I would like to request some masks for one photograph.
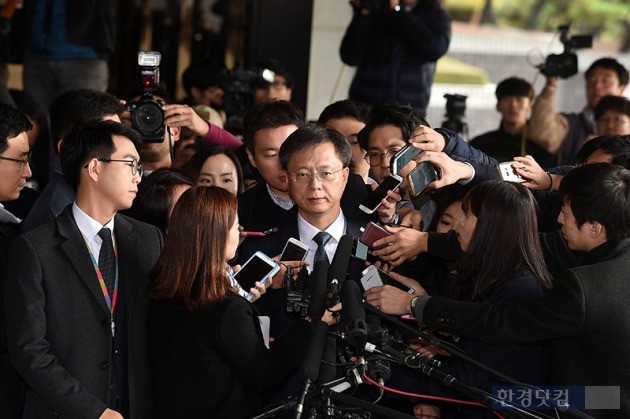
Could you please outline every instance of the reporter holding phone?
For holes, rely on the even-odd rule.
[[[266,348],[255,308],[237,293],[229,278],[227,261],[234,257],[239,240],[236,197],[225,189],[214,187],[195,187],[185,192],[174,208],[163,252],[151,273],[149,316],[149,348],[154,397],[154,418],[185,417],[207,417],[238,418],[250,416],[263,407],[263,391],[290,378],[290,374],[299,366],[305,352],[311,325],[306,319],[296,323],[284,337],[275,341],[270,349]],[[327,311],[322,319],[331,325],[334,321],[332,315]]]

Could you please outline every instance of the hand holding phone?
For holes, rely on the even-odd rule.
[[[397,174],[401,170],[414,159],[417,155],[421,153],[422,151],[411,144],[407,144],[401,149],[391,158],[390,165],[390,172],[393,174]]]
[[[359,207],[362,211],[368,214],[372,214],[380,206],[383,199],[387,197],[387,192],[396,188],[402,183],[402,178],[397,175],[390,175],[381,183]]]
[[[366,291],[375,286],[390,285],[402,290],[410,294],[415,294],[415,289],[404,284],[387,273],[373,265],[369,265],[362,273],[361,283],[365,291]]]
[[[419,196],[426,188],[430,184],[438,178],[438,173],[434,165],[428,161],[425,161],[418,164],[418,166],[407,175],[410,194],[415,197]]]
[[[501,177],[504,181],[519,183],[526,182],[526,179],[522,177],[517,173],[512,165],[516,161],[511,161],[507,162],[499,163],[498,169],[500,173]]]
[[[254,287],[257,281],[264,284],[268,278],[273,276],[280,270],[280,266],[277,262],[258,250],[244,263],[239,271],[235,273],[234,278],[239,282],[243,289],[247,291]],[[249,291],[246,299],[251,300],[253,296]]]
[[[373,248],[373,243],[381,238],[386,237],[392,234],[388,231],[379,225],[373,222],[369,222],[366,226],[359,240],[368,246],[369,248]]]
[[[285,261],[303,261],[306,259],[309,249],[308,245],[305,244],[294,238],[289,238],[283,250],[279,260],[282,262]]]

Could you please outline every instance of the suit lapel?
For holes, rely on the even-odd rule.
[[[97,276],[84,239],[77,226],[71,213],[71,205],[59,215],[55,221],[60,235],[65,239],[60,246],[63,251],[83,282],[84,282],[100,306],[109,316],[110,312],[105,302]]]
[[[125,288],[126,294],[126,301],[129,308],[132,308],[136,300],[137,287],[132,286],[136,283],[131,279],[139,277],[136,270],[137,266],[127,260],[126,256],[137,254],[136,250],[138,247],[136,235],[132,234],[132,225],[122,216],[116,214],[114,231],[119,257],[119,270],[120,286]]]

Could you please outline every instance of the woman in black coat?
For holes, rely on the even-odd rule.
[[[230,282],[227,261],[233,258],[239,241],[239,236],[236,197],[224,189],[216,187],[196,187],[185,192],[174,208],[163,252],[152,272],[151,297],[149,312],[149,346],[154,397],[154,417],[159,418],[209,418],[240,418],[250,416],[263,407],[263,391],[290,378],[299,365],[305,352],[311,324],[305,320],[298,322],[285,337],[272,343],[271,350],[265,346],[256,309],[244,298],[238,295]],[[332,323],[333,319],[327,312],[322,320]]]

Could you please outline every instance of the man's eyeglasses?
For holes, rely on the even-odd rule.
[[[399,148],[388,149],[385,153],[368,152],[365,156],[364,159],[368,162],[369,166],[374,167],[381,165],[382,159],[384,156],[388,163],[392,157],[401,149]]]
[[[10,158],[8,157],[0,156],[0,160],[12,161],[13,162],[20,163],[20,171],[23,172],[25,168],[29,163],[31,158],[31,154],[30,153],[23,159]]]
[[[138,175],[138,176],[142,177],[143,171],[143,166],[135,159],[131,160],[113,159],[96,159],[99,161],[107,163],[114,162],[119,162],[124,163],[130,166],[132,176]]]
[[[313,175],[321,182],[330,182],[335,180],[337,176],[337,173],[342,172],[343,168],[336,171],[325,170],[318,172],[314,174],[310,172],[299,172],[290,174],[291,178],[297,183],[304,184],[310,182]]]

